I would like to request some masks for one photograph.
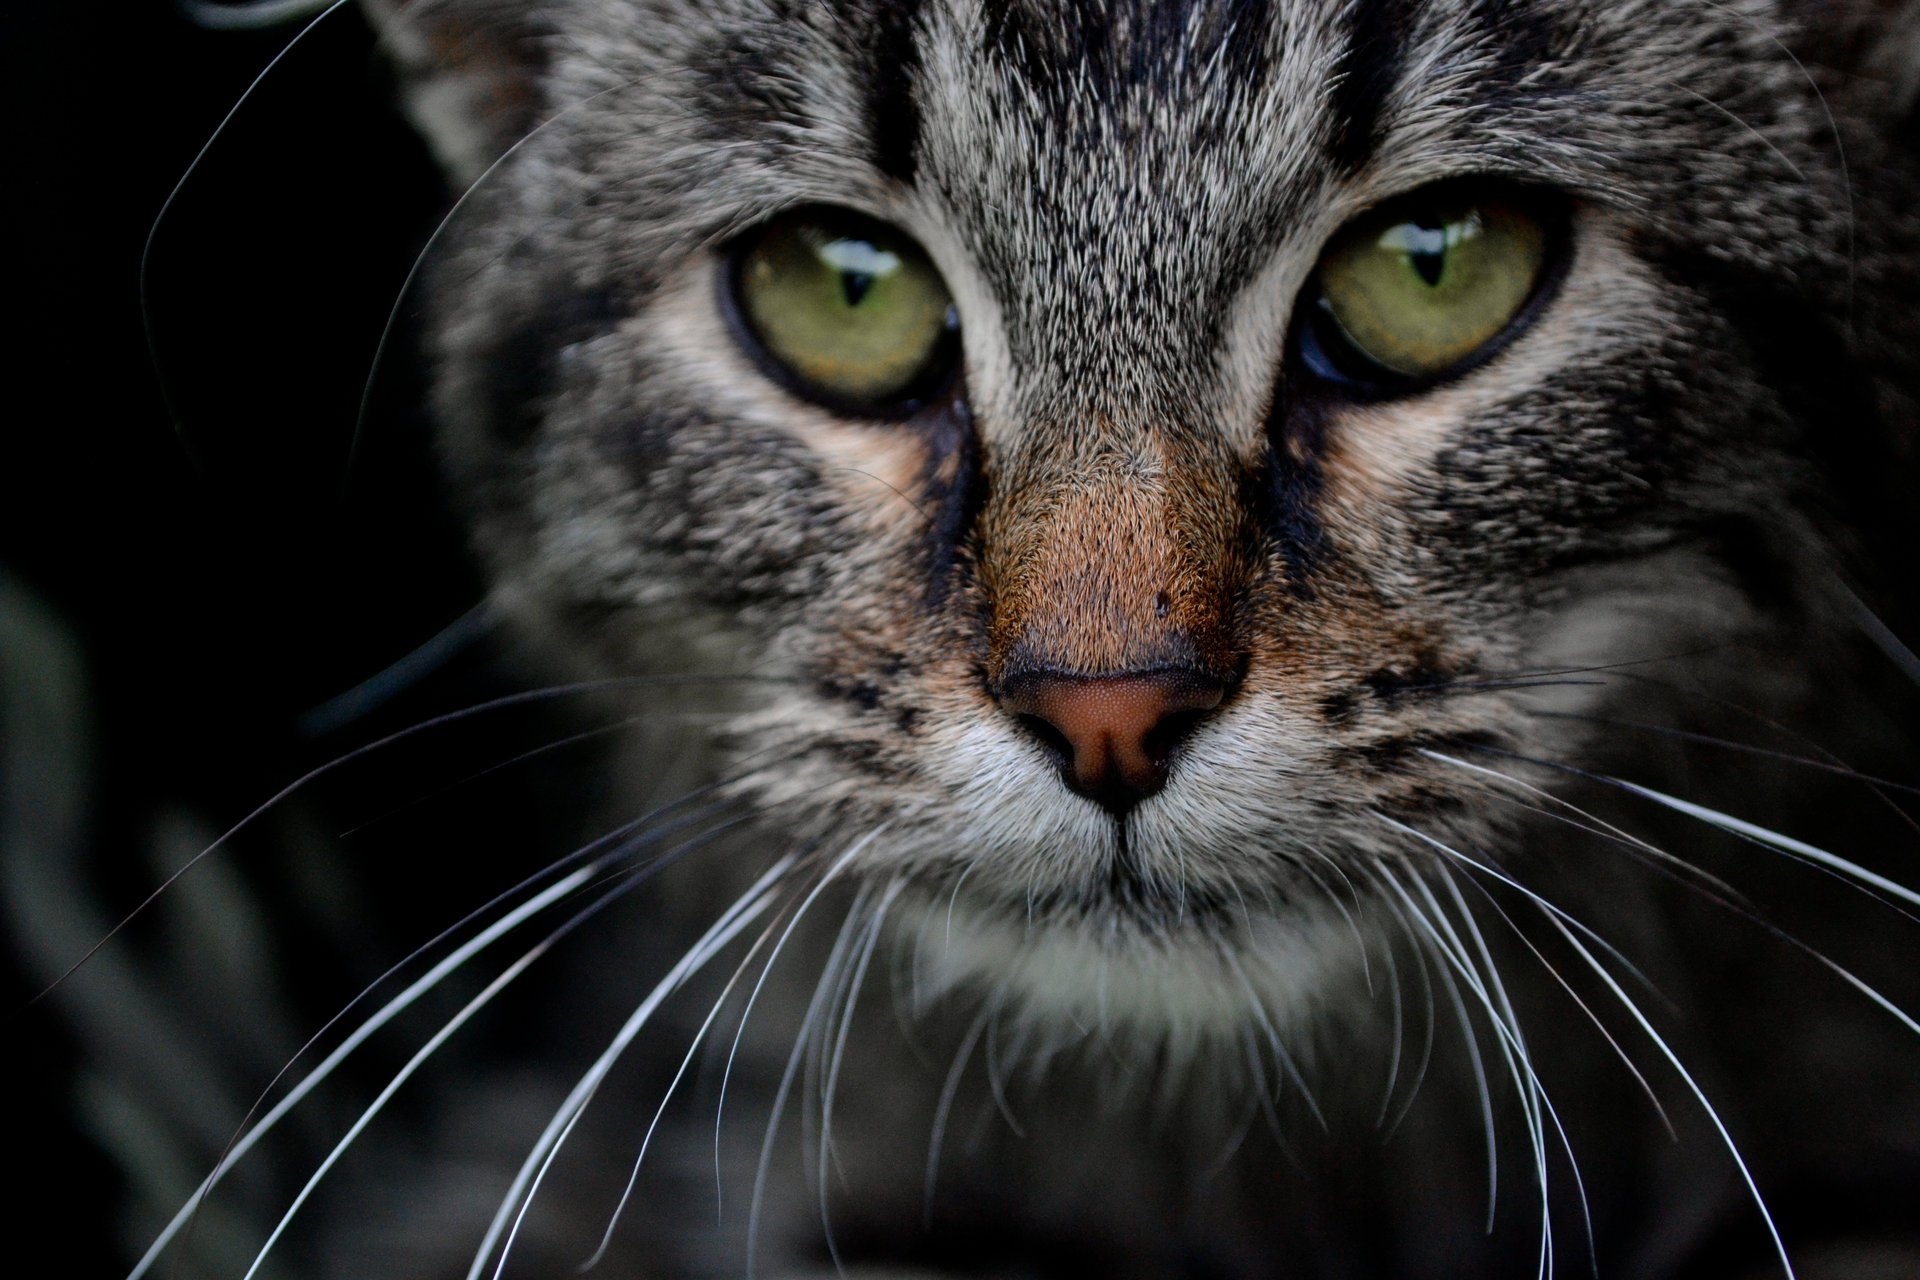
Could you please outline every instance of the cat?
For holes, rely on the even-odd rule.
[[[457,926],[348,1013],[252,1112],[237,1096],[217,1183],[147,1235],[232,1274],[539,1275],[1001,1277],[1892,1276],[1920,1275],[1920,988],[1912,964],[1916,687],[1911,635],[1920,10],[1892,3],[1395,0],[568,0],[367,4],[457,200],[423,256],[424,351],[445,485],[489,574],[489,605],[560,685],[529,696],[602,707],[625,727],[549,816],[585,844]],[[283,1092],[343,1051],[391,1010],[424,1020],[302,1137],[278,1125]],[[512,994],[536,960],[559,971],[537,1003]]]

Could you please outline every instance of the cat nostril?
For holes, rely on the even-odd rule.
[[[1225,682],[1190,670],[1172,669],[1097,676],[1028,672],[1008,679],[997,695],[1002,706],[1015,717],[1017,723],[1057,756],[1068,787],[1121,815],[1164,786],[1170,754],[1224,698]]]
[[[1071,741],[1058,729],[1041,716],[1033,714],[1017,714],[1015,718],[1018,724],[1052,753],[1063,768],[1071,768],[1075,748]]]

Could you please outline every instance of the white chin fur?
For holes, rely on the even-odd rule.
[[[914,952],[915,987],[925,999],[958,989],[978,992],[1052,1038],[1130,1033],[1177,1044],[1254,1034],[1291,1040],[1303,1036],[1313,1012],[1364,969],[1356,931],[1333,910],[1304,907],[1282,918],[1257,913],[1225,925],[1214,921],[1147,929],[1117,913],[1086,921],[1028,921],[983,904],[939,897],[902,916],[902,930]]]

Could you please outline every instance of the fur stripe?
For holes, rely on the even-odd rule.
[[[1328,147],[1330,160],[1348,173],[1360,171],[1370,159],[1380,131],[1380,108],[1404,75],[1406,51],[1402,42],[1413,17],[1411,0],[1356,0],[1344,13],[1347,39],[1337,61],[1329,95],[1334,124]]]

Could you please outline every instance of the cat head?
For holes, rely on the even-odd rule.
[[[1621,687],[1581,671],[1699,652],[1726,669],[1730,644],[1772,625],[1809,626],[1841,541],[1829,516],[1885,446],[1903,358],[1885,338],[1901,292],[1889,184],[1861,173],[1907,107],[1870,5],[1822,28],[1820,49],[1859,73],[1809,72],[1811,38],[1780,3],[1233,2],[1229,3],[862,2],[425,0],[382,15],[423,119],[464,192],[437,244],[430,303],[443,454],[506,603],[610,670],[679,671],[709,649],[761,677],[730,727],[750,792],[775,830],[868,881],[908,885],[949,970],[993,975],[1037,1006],[1135,1011],[1143,1019],[1232,1017],[1250,980],[1275,1000],[1314,989],[1338,878],[1364,883],[1452,848],[1508,852],[1467,761],[1580,758],[1575,724]]]

